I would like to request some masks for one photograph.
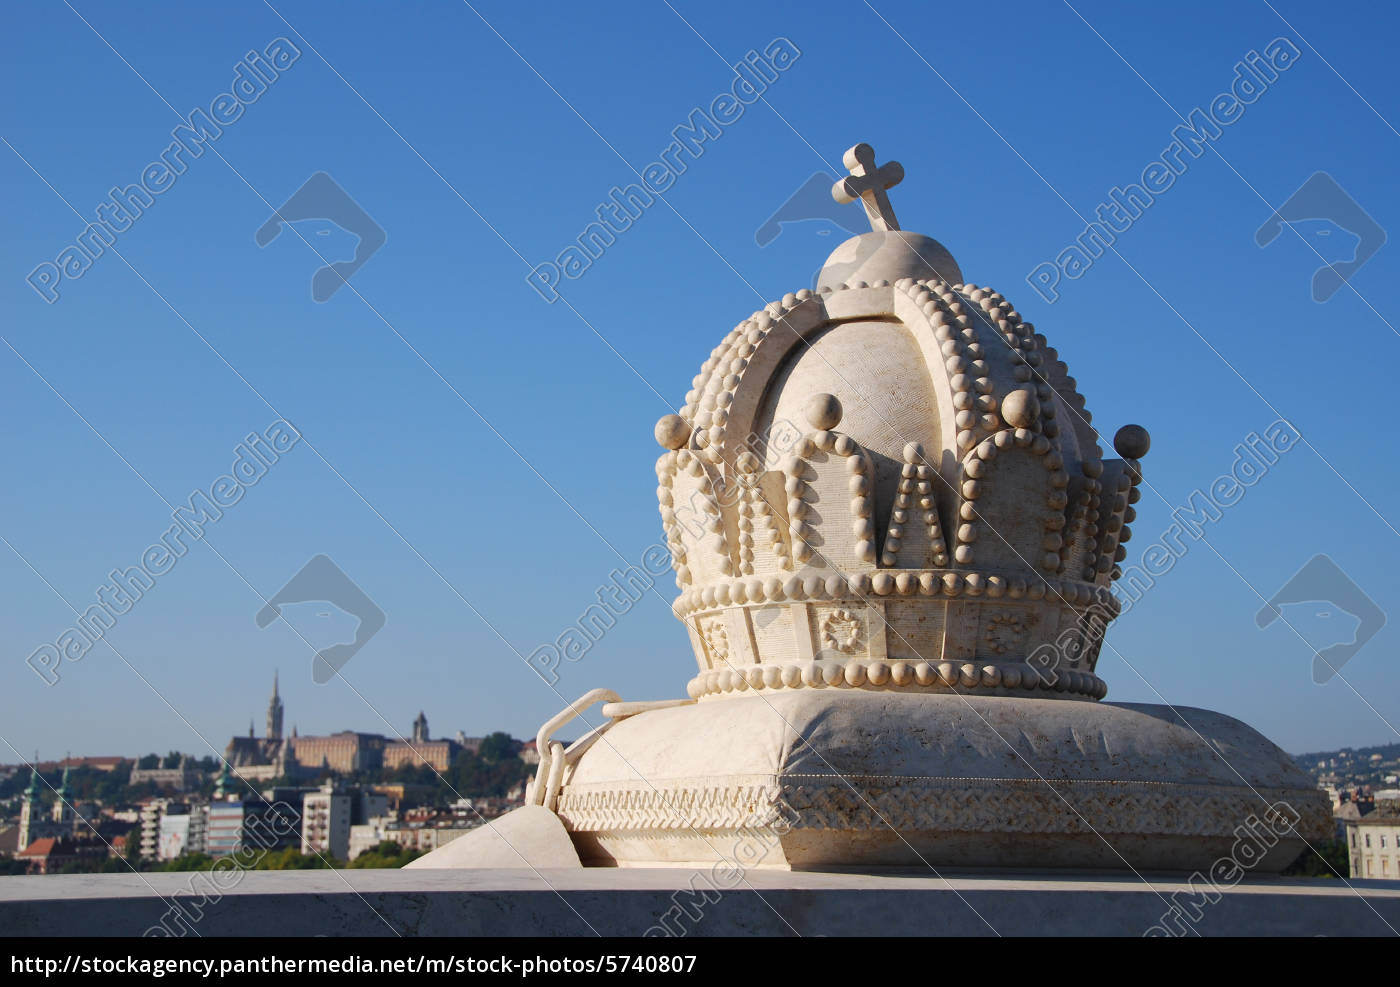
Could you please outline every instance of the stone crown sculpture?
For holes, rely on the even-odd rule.
[[[560,854],[599,866],[739,864],[778,868],[1081,867],[1148,870],[1206,870],[1250,840],[1250,868],[1277,872],[1331,828],[1326,798],[1284,752],[1238,720],[1200,709],[1101,702],[1107,687],[1094,671],[1106,626],[1119,610],[1110,589],[1127,541],[1149,436],[1135,425],[1116,433],[1117,459],[1104,459],[1082,397],[1054,349],[998,292],[965,282],[951,254],[933,239],[900,230],[885,193],[904,173],[859,144],[844,157],[851,174],[832,189],[838,201],[863,202],[873,228],[836,248],[811,290],[785,295],[732,330],[704,363],[681,412],[657,422],[659,500],[681,594],[673,606],[689,633],[699,672],[688,684],[689,699],[626,703],[613,691],[596,688],[540,728],[540,767],[523,808],[415,863],[421,867],[518,857],[517,844],[544,847],[537,866],[555,866]],[[566,749],[552,734],[600,701],[605,721]]]
[[[1122,428],[1114,442],[1121,459],[1104,460],[1083,399],[1058,354],[1000,292],[964,282],[954,260],[935,240],[900,232],[884,190],[904,177],[897,163],[876,169],[869,145],[858,145],[845,155],[853,175],[832,190],[838,201],[863,197],[876,229],[839,246],[824,269],[817,290],[791,293],[737,325],[704,362],[682,410],[657,422],[659,501],[681,593],[674,609],[689,631],[700,672],[687,686],[692,697],[765,689],[824,687],[933,691],[975,688],[993,694],[1102,699],[1107,685],[1093,673],[1106,623],[1118,610],[1109,586],[1124,555],[1149,436],[1137,425]],[[1028,667],[1027,657],[1052,646],[1054,669]],[[846,280],[831,286],[827,273],[838,269]]]

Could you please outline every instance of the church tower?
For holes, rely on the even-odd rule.
[[[414,720],[412,737],[414,743],[420,743],[427,742],[429,738],[428,723],[424,712],[421,711]]]
[[[23,794],[20,815],[18,846],[21,851],[26,848],[39,837],[42,826],[39,814],[41,810],[40,791],[40,781],[36,765],[31,770],[30,784]]]
[[[225,759],[215,786],[213,795],[214,801],[228,801],[234,792],[234,785],[229,762]]]
[[[274,679],[274,689],[269,704],[267,714],[267,726],[266,739],[271,740],[280,740],[282,736],[282,731],[284,707],[280,699],[278,688],[278,677],[275,672]]]
[[[72,804],[72,794],[70,782],[70,768],[66,761],[60,786],[56,794],[56,800],[52,810],[52,818],[59,835],[68,835],[68,831],[73,827],[76,817]]]

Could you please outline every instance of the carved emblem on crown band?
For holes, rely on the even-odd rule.
[[[863,649],[862,637],[863,622],[848,609],[837,609],[827,614],[822,620],[821,629],[821,647],[845,654],[854,654]]]

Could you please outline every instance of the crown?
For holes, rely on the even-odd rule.
[[[1108,688],[1094,672],[1105,629],[1120,608],[1110,588],[1124,554],[1150,436],[1139,425],[1124,426],[1114,439],[1119,459],[1104,459],[1084,401],[1057,352],[999,291],[965,282],[949,251],[932,239],[900,230],[885,192],[904,176],[897,162],[875,167],[873,150],[862,143],[844,156],[851,175],[832,188],[838,202],[862,201],[874,228],[835,249],[812,289],[787,294],[736,326],[705,360],[679,415],[666,415],[656,425],[660,507],[680,593],[672,609],[688,630],[700,672],[686,686],[691,698],[702,699],[759,690],[838,688],[1101,699]]]

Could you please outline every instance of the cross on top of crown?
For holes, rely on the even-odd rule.
[[[886,192],[904,179],[904,169],[898,162],[892,161],[877,167],[875,163],[875,152],[869,144],[860,143],[845,152],[843,162],[851,175],[833,184],[832,193],[834,200],[843,204],[861,200],[872,228],[875,232],[896,231],[900,229]]]

